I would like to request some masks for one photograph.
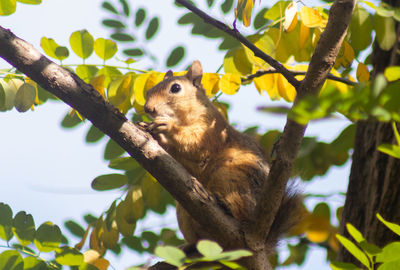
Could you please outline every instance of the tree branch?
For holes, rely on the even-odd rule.
[[[255,222],[251,226],[248,236],[256,240],[260,236],[267,235],[270,229],[279,208],[279,204],[272,204],[271,201],[281,202],[284,195],[287,182],[291,175],[293,165],[298,153],[303,136],[307,126],[299,124],[288,117],[284,130],[276,148],[276,158],[273,162],[271,168],[268,178],[264,185],[262,194],[256,208]],[[335,61],[348,27],[355,4],[357,0],[336,0],[331,7],[327,25],[319,40],[305,76],[298,90],[294,105],[303,98],[308,95],[318,95],[319,91],[327,77]]]
[[[287,81],[297,89],[299,87],[300,83],[292,74],[289,70],[286,69],[283,65],[261,50],[252,43],[242,35],[236,30],[231,28],[225,24],[213,18],[201,10],[196,7],[186,0],[177,0],[175,1],[188,9],[197,15],[204,20],[204,22],[209,24],[217,28],[231,36],[250,49],[254,54],[256,56],[260,58],[276,69],[278,71],[287,79]]]
[[[268,69],[266,70],[259,70],[255,73],[247,76],[242,77],[242,83],[244,82],[248,82],[254,79],[255,78],[260,77],[266,74],[270,74],[281,73],[275,69]],[[353,86],[357,85],[357,83],[346,78],[338,77],[330,73],[329,73],[327,77],[327,79],[340,82],[349,85]],[[307,73],[304,71],[289,70],[289,72],[291,72],[293,76],[304,75]]]
[[[102,98],[100,94],[90,85],[86,84],[75,74],[59,66],[42,55],[31,45],[0,26],[0,56],[17,69],[25,74],[47,90],[78,111],[98,128],[113,139],[157,179],[160,183],[188,212],[197,213],[194,217],[199,223],[225,247],[236,246],[240,243],[244,243],[238,222],[226,214],[218,205],[214,197],[205,190],[199,181],[198,181],[185,170],[183,166],[176,161],[147,133],[138,128],[113,106]]]

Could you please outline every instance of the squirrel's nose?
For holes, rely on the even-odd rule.
[[[146,113],[150,115],[154,115],[156,111],[155,107],[154,106],[150,106],[147,104],[145,104],[144,109]]]

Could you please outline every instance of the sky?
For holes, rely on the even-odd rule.
[[[119,192],[98,192],[91,190],[90,183],[96,176],[112,172],[102,158],[105,142],[94,145],[85,144],[84,137],[89,127],[88,123],[72,130],[61,129],[60,122],[70,107],[59,102],[48,102],[43,106],[36,107],[35,111],[20,113],[14,110],[0,114],[0,201],[9,204],[15,213],[22,210],[32,214],[37,225],[49,220],[61,226],[68,217],[81,222],[83,214],[90,213],[98,214],[106,209],[113,200],[119,196]],[[7,17],[0,17],[0,25],[11,30],[18,36],[31,43],[39,50],[41,37],[54,38],[60,45],[67,45],[70,34],[76,30],[87,29],[94,37],[108,37],[109,32],[101,24],[101,19],[106,16],[101,7],[101,1],[63,0],[45,0],[38,6],[18,4],[16,13]],[[132,6],[146,6],[151,13],[161,17],[161,28],[160,33],[150,49],[159,52],[160,58],[166,58],[166,52],[171,50],[177,43],[183,41],[190,46],[186,60],[200,59],[206,72],[215,72],[222,61],[224,55],[215,51],[216,42],[190,36],[188,28],[176,26],[176,20],[184,12],[175,7],[172,0],[153,1],[135,0]],[[240,129],[258,124],[263,131],[270,129],[283,129],[285,118],[265,114],[255,111],[256,106],[263,105],[272,102],[265,96],[260,96],[254,88],[247,87],[232,97],[223,96],[221,100],[226,100],[232,103],[230,118]],[[301,188],[306,192],[317,193],[328,193],[345,191],[349,170],[348,164],[342,168],[332,168],[327,178],[316,179],[310,184],[301,184]],[[317,136],[320,140],[331,141],[349,123],[342,119],[312,122],[306,131],[306,136]],[[317,249],[309,255],[307,261],[302,269],[331,269],[325,262],[325,252]],[[171,210],[169,215],[162,217],[153,214],[142,226],[148,228],[154,226],[160,228],[163,224],[176,226],[175,214]],[[130,256],[130,261],[112,258],[112,263],[117,270],[135,264],[138,257]],[[343,203],[343,198],[334,197],[332,204],[337,206]],[[0,61],[0,68],[8,68],[8,63]],[[72,58],[71,63],[80,63],[78,59]],[[87,62],[101,62],[92,58]],[[214,16],[221,17],[220,12],[215,12]],[[316,202],[308,201],[309,206]],[[295,266],[289,269],[300,269]]]

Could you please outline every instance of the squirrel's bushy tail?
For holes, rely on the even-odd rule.
[[[268,247],[272,252],[277,244],[280,237],[301,221],[302,217],[301,213],[302,203],[302,197],[291,184],[287,188],[287,189],[279,209],[272,225],[266,241]]]

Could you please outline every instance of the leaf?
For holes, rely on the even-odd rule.
[[[235,48],[228,50],[225,56],[223,61],[223,65],[225,73],[237,73],[242,75],[246,75],[251,73],[252,71],[252,63],[250,63],[245,50],[242,46],[240,46]]]
[[[392,261],[384,263],[378,267],[378,270],[396,270],[400,268],[400,260],[394,260],[396,261]]]
[[[109,2],[106,2],[106,1],[102,3],[102,8],[107,10],[114,14],[118,15],[119,13],[115,7]]]
[[[349,233],[357,243],[359,243],[365,240],[365,239],[362,235],[360,231],[357,230],[354,226],[349,223],[347,223],[346,226],[347,230]]]
[[[216,94],[218,92],[219,88],[219,75],[215,73],[203,73],[201,83],[206,91],[207,96],[212,96]]]
[[[233,5],[233,0],[225,0],[224,3],[222,3],[220,7],[222,12],[225,14],[226,14],[232,9]]]
[[[400,79],[400,66],[390,66],[385,69],[384,74],[386,78],[389,82],[395,81]]]
[[[69,56],[69,52],[67,48],[59,45],[52,39],[50,38],[42,37],[40,44],[41,47],[47,55],[55,59],[61,60],[61,61],[65,59]]]
[[[111,35],[111,38],[118,41],[123,42],[131,42],[135,41],[135,39],[132,35],[124,33],[115,33]]]
[[[20,112],[25,112],[32,108],[36,98],[36,90],[34,86],[30,84],[26,83],[24,83],[18,90],[15,96],[14,105],[17,111]]]
[[[376,14],[375,13],[374,20],[374,25],[376,36],[376,38],[381,49],[387,51],[391,49],[395,43],[396,39],[395,20],[391,17],[383,17]]]
[[[285,9],[291,2],[289,1],[278,1],[266,12],[264,16],[266,19],[274,21],[279,18],[283,17]]]
[[[13,220],[12,219],[12,210],[9,206],[9,205],[2,203],[0,203],[0,239],[2,239],[8,242],[13,236],[12,231],[12,224]]]
[[[23,269],[26,270],[45,270],[49,269],[44,261],[40,260],[37,259],[37,258],[29,256],[28,256],[23,259],[23,262],[24,266]]]
[[[225,73],[221,78],[219,82],[219,87],[223,93],[230,95],[232,95],[236,93],[239,89],[241,84],[241,79],[239,74],[229,73]]]
[[[24,268],[23,258],[21,256],[18,251],[14,250],[6,250],[0,254],[0,269],[5,270],[23,270]]]
[[[129,56],[136,57],[134,56],[138,57],[143,55],[144,53],[142,49],[138,48],[135,48],[131,49],[127,49],[123,50],[123,53]]]
[[[300,10],[300,17],[304,25],[310,28],[320,27],[324,26],[322,18],[320,14],[316,9],[305,6],[303,6]]]
[[[153,17],[150,21],[148,25],[148,27],[145,34],[146,39],[148,40],[152,39],[158,30],[159,28],[159,18],[157,17]]]
[[[61,123],[61,126],[64,128],[72,128],[82,123],[81,119],[75,114],[73,114],[67,113]]]
[[[85,232],[85,231],[79,224],[72,220],[69,220],[65,222],[64,225],[69,231],[72,234],[78,237],[78,238],[82,238],[84,236]]]
[[[129,17],[130,13],[130,8],[128,2],[125,0],[120,0],[120,2],[123,8],[123,11],[126,17]]]
[[[373,25],[371,16],[368,11],[361,7],[361,5],[357,5],[351,18],[351,21],[349,27],[349,31],[350,37],[349,41],[354,50],[357,52],[361,51],[367,48],[370,44],[372,39],[371,40]]]
[[[323,202],[322,203],[318,203],[314,208],[313,210],[313,214],[318,217],[322,217],[328,220],[329,222],[331,215],[330,208],[328,204]]]
[[[296,96],[296,91],[294,87],[280,74],[277,74],[277,87],[279,95],[289,102],[293,102]]]
[[[256,30],[259,29],[265,25],[266,25],[267,21],[264,17],[264,16],[268,9],[266,8],[264,8],[260,10],[255,17],[253,25]]]
[[[286,7],[285,12],[285,19],[283,25],[285,31],[290,32],[294,29],[297,23],[297,3],[294,1],[293,1]]]
[[[12,14],[16,11],[16,0],[0,0],[0,16],[4,16]]]
[[[118,145],[114,140],[110,139],[107,143],[104,152],[104,159],[106,160],[110,160],[118,157],[122,155],[125,151],[125,150]]]
[[[330,264],[332,270],[360,270],[360,268],[359,268],[353,264],[349,263],[340,262],[334,261],[333,260]]]
[[[370,263],[367,257],[356,245],[346,238],[338,234],[336,234],[336,236],[339,241],[352,255],[364,265],[368,268],[370,268]]]
[[[398,145],[386,144],[382,144],[378,146],[377,150],[393,157],[400,159],[400,146]]]
[[[281,98],[278,92],[278,90],[275,84],[275,81],[277,77],[275,74],[266,74],[261,76],[253,79],[254,83],[254,84],[259,93],[261,94],[265,91],[266,91],[271,99],[272,100],[278,100]]]
[[[370,74],[366,65],[360,62],[357,67],[356,76],[358,81],[361,82],[368,82],[369,80]],[[386,73],[386,70],[385,71]]]
[[[94,43],[94,50],[97,56],[104,60],[107,60],[113,57],[118,50],[117,45],[116,43],[111,40],[102,38],[98,38]]]
[[[121,29],[126,28],[126,25],[121,22],[122,21],[111,19],[106,19],[102,21],[103,25],[104,25],[111,28]]]
[[[145,213],[144,210],[144,205],[143,196],[141,188],[141,186],[135,185],[133,185],[129,190],[126,196],[125,200],[127,203],[127,207],[129,207],[129,211],[128,211],[130,215],[125,217],[128,223],[132,223],[139,219],[143,217]]]
[[[89,83],[99,70],[96,66],[86,65],[78,65],[78,66],[76,69],[76,74],[83,80],[87,83]]]
[[[173,49],[167,59],[166,64],[167,67],[171,67],[175,66],[184,58],[185,54],[185,48],[182,46],[177,46],[177,47]]]
[[[80,30],[82,31],[77,31],[71,34],[69,41],[70,41],[70,45],[75,54],[79,57],[83,59],[85,59],[89,57],[93,52],[94,46],[94,39],[92,35],[86,30]]]
[[[108,166],[108,167],[113,169],[122,170],[126,171],[135,169],[139,167],[140,167],[140,165],[134,158],[130,157],[120,157],[122,158],[118,158],[111,160]]]
[[[88,131],[86,135],[85,140],[86,142],[91,143],[97,142],[102,139],[105,135],[105,134],[96,127],[93,125],[92,124]]]
[[[390,222],[389,222],[384,219],[383,218],[378,212],[377,215],[376,215],[379,220],[387,227],[395,233],[400,236],[400,225]]]
[[[139,8],[136,12],[135,17],[135,26],[138,27],[143,23],[146,17],[146,12],[143,8]]]
[[[109,174],[105,175],[102,175],[97,177],[93,180],[91,185],[94,190],[96,190],[101,191],[114,189],[122,187],[123,185],[127,184],[128,180],[128,179],[125,175],[117,174]]]
[[[142,189],[143,199],[146,205],[153,210],[157,212],[162,212],[163,209],[160,209],[160,205],[162,200],[162,188],[155,178],[148,173],[146,173],[146,174],[143,178],[141,183]]]
[[[72,266],[76,266],[82,264],[84,261],[84,256],[80,252],[73,248],[69,247],[61,247],[56,250],[55,256],[56,262],[62,265]]]
[[[35,233],[35,226],[34,221],[32,215],[28,214],[27,215],[25,211],[19,211],[15,216],[13,220],[13,225],[12,230],[14,235],[15,235],[22,246],[26,246],[28,245],[33,241]]]
[[[198,251],[204,256],[207,257],[211,257],[219,254],[223,251],[222,247],[220,247],[218,243],[208,240],[200,240],[197,244],[196,246]]]
[[[247,27],[250,26],[251,22],[251,16],[254,4],[254,0],[238,0],[237,6],[235,10],[235,13],[236,17],[242,20],[243,20],[243,25]]]
[[[61,241],[61,231],[59,227],[50,222],[44,222],[37,230],[35,236],[34,243],[38,250],[42,252],[50,252],[56,249],[60,245]]]
[[[149,73],[145,73],[140,75],[135,79],[134,84],[134,101],[140,105],[144,106],[145,102],[146,91],[145,87],[148,79],[149,79],[150,75]]]
[[[324,217],[321,216],[311,215],[308,219],[309,224],[306,230],[306,236],[311,242],[316,243],[320,243],[324,242],[328,239],[331,232],[330,228],[331,228],[329,220]]]
[[[116,209],[116,221],[118,229],[118,230],[122,235],[127,237],[132,236],[136,227],[136,220],[132,219],[130,211],[130,207],[127,201],[121,201],[123,202],[119,203]]]
[[[170,264],[178,267],[183,265],[186,258],[186,256],[184,252],[179,249],[175,247],[170,246],[166,246],[162,247],[163,246],[157,246],[155,250],[155,254],[159,257],[164,259],[165,261],[166,262]]]
[[[396,260],[400,260],[400,242],[393,242],[388,244],[382,249],[382,253],[378,254],[376,258],[377,262],[387,262]]]

